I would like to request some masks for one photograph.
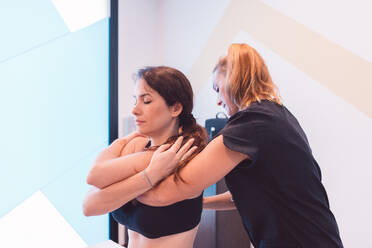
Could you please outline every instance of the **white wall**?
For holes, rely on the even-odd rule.
[[[132,78],[133,74],[140,68],[147,65],[155,65],[160,63],[163,55],[159,49],[159,44],[158,40],[160,36],[159,13],[159,9],[156,1],[139,0],[135,1],[119,0],[119,13],[125,13],[119,15],[119,70],[119,120],[130,114],[130,111],[133,105],[132,99],[134,82]]]
[[[196,105],[200,105],[194,109],[195,115],[200,124],[204,124],[205,119],[213,116],[215,112],[220,111],[220,108],[213,104],[209,108],[205,109],[201,101],[198,92],[194,89],[203,88],[203,99],[207,93],[210,97],[216,97],[211,90],[210,80],[206,85],[205,80],[198,80],[196,71],[192,75],[196,74],[195,80],[190,79],[190,72],[191,68],[205,46],[214,27],[222,16],[225,9],[229,3],[229,0],[216,1],[210,0],[198,2],[197,7],[194,1],[173,1],[167,0],[151,1],[141,0],[139,1],[119,1],[119,46],[119,134],[123,134],[123,118],[129,116],[132,105],[132,97],[133,85],[132,74],[136,72],[138,68],[148,65],[164,65],[171,66],[180,70],[189,77],[194,90]],[[225,49],[219,49],[222,51],[216,54],[217,59]],[[205,13],[209,13],[207,19]],[[210,10],[213,5],[213,11]],[[213,68],[213,64],[209,65]],[[213,103],[217,102],[213,99]]]

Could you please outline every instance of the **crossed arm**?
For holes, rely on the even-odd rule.
[[[170,149],[168,144],[161,146],[155,153],[151,152],[137,152],[143,150],[148,140],[142,137],[135,137],[139,134],[132,134],[124,138],[119,139],[99,154],[87,178],[87,183],[92,185],[84,200],[83,207],[84,215],[88,216],[105,214],[114,210],[152,188],[142,172],[145,168],[153,184],[171,173],[174,167],[181,159],[190,155],[195,148],[190,148],[192,144],[191,140],[181,147],[182,138],[179,138]],[[163,162],[157,165],[147,168],[150,163],[152,155],[159,153],[158,160]]]
[[[102,151],[97,157],[87,177],[87,183],[96,187],[102,189],[114,183],[116,183],[122,180],[130,177],[145,169],[150,162],[153,152],[151,151],[143,152],[144,149],[149,139],[142,137],[129,137],[129,141],[122,141],[122,145],[119,140],[115,141],[114,143]],[[119,151],[121,145],[125,146]]]
[[[118,158],[123,153],[132,152],[130,145],[128,143],[127,151],[123,150],[123,144],[115,146],[114,142],[112,146],[97,157],[96,163],[88,177],[87,182],[94,185],[86,195],[83,206],[85,216],[104,214],[113,211],[129,201],[137,197],[138,200],[146,204],[154,206],[165,206],[189,198],[197,197],[202,191],[222,178],[237,165],[241,161],[248,158],[247,155],[231,150],[223,144],[223,137],[219,136],[209,143],[206,148],[185,166],[180,174],[186,183],[178,181],[175,183],[173,175],[169,176],[156,187],[151,189],[151,187],[140,172],[150,165],[146,170],[148,175],[153,182],[157,182],[166,176],[181,159],[189,149],[191,145],[189,141],[184,147],[180,148],[180,141],[176,142],[171,148],[165,146],[161,147],[153,154],[144,152]],[[98,176],[110,172],[108,176]],[[97,169],[96,174],[93,169]]]
[[[162,206],[172,204],[181,200],[198,196],[202,191],[204,189],[217,182],[227,174],[240,162],[245,159],[249,159],[247,155],[231,150],[224,145],[222,134],[214,139],[207,145],[205,149],[194,158],[185,166],[181,172],[182,177],[186,183],[180,182],[174,182],[173,175],[170,176],[163,181],[156,187],[137,197],[138,200],[146,204],[156,206]],[[156,155],[155,154],[150,164],[154,165],[159,162]],[[213,199],[216,200],[226,202],[226,195],[221,198]],[[230,209],[234,206],[229,205],[225,205],[225,209]],[[216,207],[216,205],[209,205],[212,206]]]
[[[148,140],[146,138],[136,136],[139,134],[134,134],[128,137],[128,136],[123,139],[119,139],[115,141],[98,155],[87,177],[87,183],[92,185],[85,197],[83,205],[83,211],[86,216],[105,214],[118,208],[127,202],[133,199],[139,194],[144,192],[150,188],[147,182],[141,180],[139,172],[145,169],[145,165],[149,164],[153,152],[137,152],[144,148]]]

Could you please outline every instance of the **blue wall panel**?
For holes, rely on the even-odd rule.
[[[98,151],[96,151],[86,158],[78,161],[74,168],[59,176],[58,178],[42,188],[41,191],[56,208],[79,235],[86,242],[90,245],[101,242],[108,239],[108,215],[89,217],[90,218],[84,216],[82,210],[82,203],[85,195],[89,188],[87,184],[85,184],[84,180],[95,156]]]
[[[51,0],[0,0],[0,25],[1,35],[0,58],[0,63],[9,58],[20,55],[29,50],[35,48],[64,35],[68,34],[69,30],[55,8]]]
[[[84,179],[95,156],[108,142],[108,60],[109,20],[105,19],[77,32],[70,33],[51,2],[39,0],[37,1],[1,1],[0,6],[0,26],[2,33],[0,52],[0,111],[2,116],[0,124],[0,170],[6,173],[0,173],[0,217],[5,215],[38,190],[40,189],[66,220],[88,244],[94,243],[108,239],[108,215],[88,218],[82,215],[82,200],[88,189]]]

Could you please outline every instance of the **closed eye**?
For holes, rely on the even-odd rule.
[[[152,101],[151,96],[148,94],[143,94],[139,96],[140,97],[133,96],[134,101],[134,105],[137,105],[138,101],[139,98],[141,102],[142,101],[145,104],[150,104]]]
[[[142,97],[143,103],[146,104],[150,104],[152,101],[152,97],[148,95],[146,95]]]

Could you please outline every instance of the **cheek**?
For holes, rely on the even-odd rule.
[[[223,102],[230,108],[231,108],[235,109],[236,107],[230,99],[230,98],[226,92],[224,88],[222,89],[221,90],[221,99],[223,99]]]
[[[228,102],[228,96],[227,98],[226,92],[224,88],[225,87],[221,87],[220,91],[220,95],[219,93],[221,99],[226,103],[227,100]]]
[[[156,107],[155,105],[150,107],[149,106],[147,113],[147,117],[149,120],[150,121],[155,124],[156,123],[165,122],[163,121],[168,121],[170,115],[168,109],[161,105],[162,106],[157,105]]]
[[[152,106],[151,111],[150,109],[150,114],[153,116],[158,116],[164,114],[163,111],[164,113],[164,109],[160,106]]]

